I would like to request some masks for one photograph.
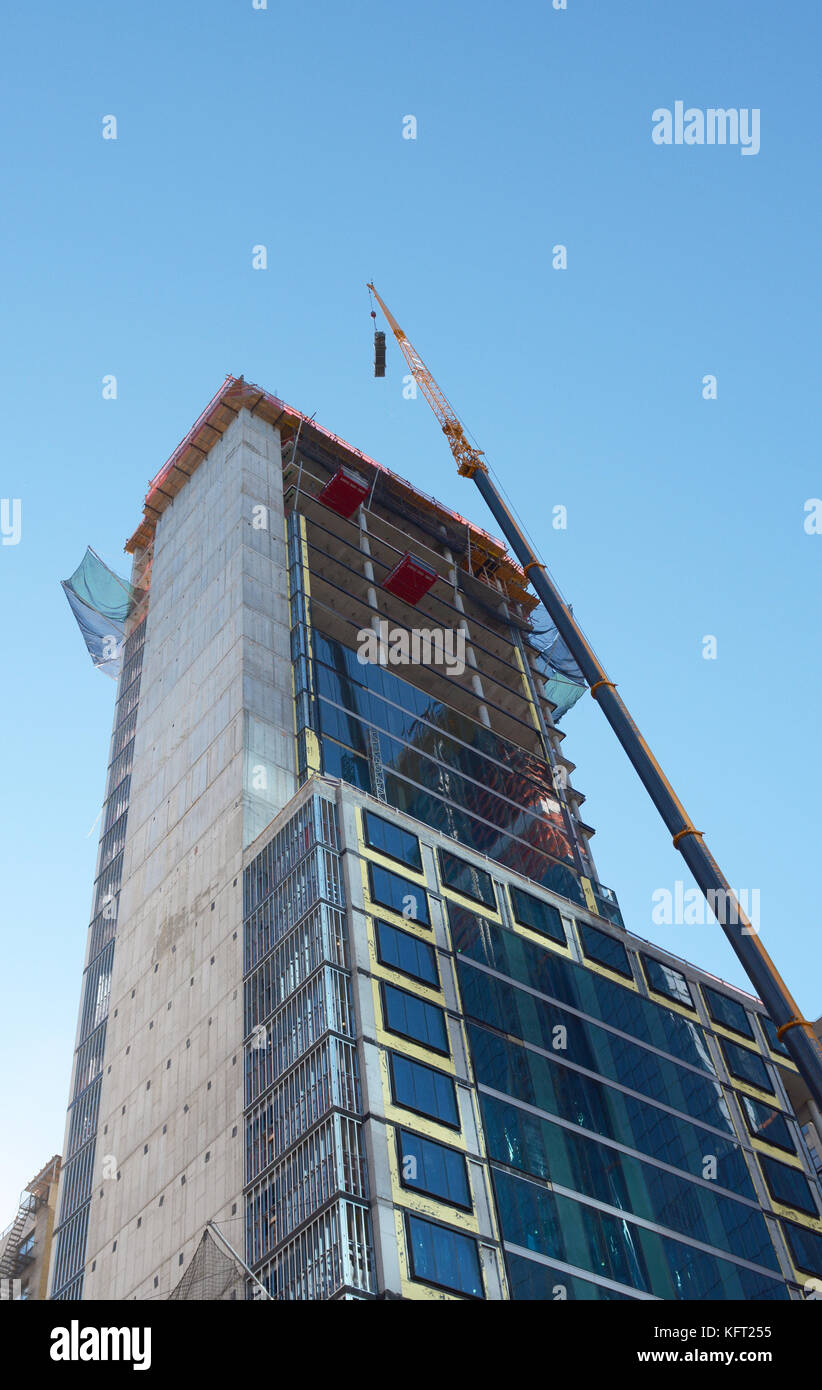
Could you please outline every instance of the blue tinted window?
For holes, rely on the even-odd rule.
[[[493,1097],[481,1095],[481,1107],[489,1157],[550,1182],[556,1187],[569,1189],[716,1248],[767,1267],[780,1268],[764,1217],[758,1208],[629,1155]]]
[[[716,1073],[702,1029],[698,1024],[618,983],[470,912],[461,910],[450,914],[453,943],[457,954],[472,959],[585,1013],[701,1069]]]
[[[492,1170],[504,1239],[533,1251],[668,1300],[787,1300],[788,1290],[782,1280],[767,1276],[645,1228],[562,1195],[526,1179]]]
[[[319,693],[385,731],[409,742],[419,743],[449,765],[476,774],[480,765],[479,782],[505,793],[514,803],[536,804],[535,794],[555,796],[552,777],[545,760],[529,753],[448,705],[437,705],[429,693],[399,678],[388,668],[361,664],[355,651],[314,632],[314,647],[317,660]],[[530,784],[530,794],[523,795],[518,777]]]
[[[449,1048],[445,1015],[442,1009],[409,992],[385,983],[381,987],[386,1027],[390,1030],[447,1055]]]
[[[553,780],[546,761],[528,753],[383,668],[359,664],[356,652],[315,633],[316,674],[324,770],[372,791],[366,724],[377,730],[384,771],[385,798],[390,805],[448,834],[467,846],[522,873],[576,903],[585,901],[561,812],[547,810],[546,799],[554,796]],[[606,905],[601,910],[616,917],[618,907]]]
[[[366,735],[360,720],[365,720],[377,730],[384,767],[396,769],[421,786],[443,791],[448,800],[503,828],[515,820],[519,837],[570,863],[574,861],[560,809],[548,810],[547,801],[555,796],[550,769],[544,760],[524,751],[447,705],[439,704],[429,694],[397,678],[385,668],[361,665],[354,652],[315,634],[316,665],[321,732],[366,753]]]
[[[336,777],[367,792],[372,792],[372,784],[369,764],[366,757],[357,754],[330,738],[324,736],[321,741],[323,771],[326,775]]]
[[[709,1014],[713,1021],[731,1030],[752,1038],[753,1032],[746,1011],[740,1002],[721,992],[703,983],[701,988],[708,1007]]]
[[[707,1143],[717,1161],[717,1184],[756,1201],[756,1196],[742,1149],[737,1142],[727,1105],[717,1086],[697,1077],[702,1090],[701,1117],[727,1135],[709,1134],[695,1124],[595,1078],[561,1064],[559,1057],[547,1057],[471,1023],[468,1030],[475,1076],[479,1084],[510,1095],[534,1107],[609,1138],[697,1177],[702,1177]],[[682,1070],[663,1060],[658,1099],[673,1103],[677,1095],[676,1085],[668,1086],[666,1071]]]
[[[399,861],[411,868],[422,871],[422,864],[419,843],[417,837],[391,822],[368,811],[363,811],[363,824],[366,842],[371,848]]]
[[[617,973],[632,977],[632,973],[627,952],[622,942],[602,931],[585,923],[578,923],[584,955]]]
[[[508,1254],[506,1259],[512,1300],[539,1301],[554,1301],[560,1297],[576,1301],[611,1300],[632,1300],[632,1294],[620,1292],[570,1274],[565,1270],[516,1255]]]
[[[438,855],[441,875],[444,885],[496,911],[496,901],[493,884],[489,874],[483,870],[447,851],[440,849]]]
[[[439,979],[435,952],[432,947],[415,936],[378,920],[376,927],[378,956],[381,963],[409,976],[434,986],[439,985]]]
[[[782,1226],[785,1233],[794,1263],[798,1269],[810,1274],[822,1277],[822,1234],[805,1227],[783,1220]]]
[[[476,1240],[416,1216],[406,1215],[407,1240],[412,1279],[477,1298],[485,1298]]]
[[[373,901],[408,918],[426,925],[430,925],[430,919],[427,896],[424,888],[391,871],[373,863],[368,863],[368,872],[371,896]]]
[[[514,917],[517,922],[538,932],[563,945],[567,944],[560,912],[554,905],[523,891],[512,885],[510,889]]]
[[[592,886],[597,909],[598,915],[618,926],[624,928],[624,922],[619,905],[613,890],[593,882]]]
[[[769,1048],[775,1053],[786,1058],[790,1058],[790,1054],[784,1042],[778,1036],[778,1031],[776,1026],[768,1016],[760,1014],[758,1016],[763,1028]]]
[[[720,1046],[730,1073],[735,1078],[773,1094],[774,1090],[766,1064],[760,1055],[725,1038],[719,1038]]]
[[[795,1153],[795,1145],[785,1116],[777,1110],[740,1092],[739,1098],[749,1131],[755,1138]]]
[[[484,972],[480,973],[463,961],[458,961],[458,976],[465,1013],[470,1017],[544,1049],[549,1055],[567,1060],[695,1117],[714,1124],[718,1108],[718,1089],[716,1081],[701,1073],[687,1069],[598,1025],[580,1019],[555,1004],[548,1007],[545,1003]],[[565,1028],[565,1049],[557,1052],[555,1028],[559,1025]]]
[[[451,1128],[459,1128],[459,1116],[454,1081],[450,1076],[436,1069],[398,1053],[389,1053],[389,1059],[393,1101],[397,1105],[443,1123]]]
[[[764,1154],[760,1153],[758,1159],[763,1170],[768,1188],[774,1200],[785,1205],[793,1207],[815,1217],[819,1215],[808,1180],[800,1170]]]
[[[405,1188],[435,1197],[469,1211],[472,1205],[465,1156],[456,1150],[406,1130],[398,1130],[397,1138],[400,1167],[400,1181]]]
[[[553,861],[545,850],[552,844],[552,828],[543,821],[535,819],[521,826],[518,811],[513,813],[520,835],[516,837],[508,831],[512,821],[512,806],[506,802],[500,804],[499,824],[491,823],[474,813],[478,792],[483,796],[482,809],[486,809],[485,800],[490,795],[464,779],[457,778],[452,772],[448,776],[448,787],[454,800],[448,801],[438,796],[433,786],[417,787],[408,780],[385,770],[386,799],[400,810],[458,840],[466,846],[530,878],[548,890],[584,907],[585,901],[578,874],[566,864]],[[441,768],[434,786],[442,786]],[[556,845],[557,854],[562,852],[562,845]]]
[[[641,957],[650,989],[665,996],[673,1001],[693,1009],[694,1003],[687,980],[680,972],[671,966],[643,953]]]

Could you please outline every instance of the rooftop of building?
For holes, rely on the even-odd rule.
[[[239,376],[227,375],[223,383],[157,474],[149,482],[141,522],[124,547],[129,554],[144,549],[152,540],[158,519],[243,408],[280,430],[284,443],[294,443],[298,435],[303,448],[312,444],[335,462],[357,469],[370,484],[377,480],[413,514],[424,514],[444,528],[469,537],[470,547],[487,556],[498,577],[514,590],[516,598],[528,608],[536,606],[536,597],[528,591],[526,577],[521,567],[512,559],[502,541],[427,494],[278,397]]]
[[[61,1156],[56,1154],[43,1167],[27,1185],[26,1191],[36,1195],[41,1195],[48,1190],[49,1184],[55,1180],[59,1175],[61,1163]]]

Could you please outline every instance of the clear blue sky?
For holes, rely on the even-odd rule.
[[[655,5],[643,0],[570,0],[564,13],[537,2],[324,0],[253,10],[251,0],[146,0],[140,5],[43,3],[6,14],[2,129],[5,324],[0,349],[5,395],[0,496],[22,498],[22,541],[2,549],[2,1013],[0,1227],[10,1220],[18,1190],[61,1145],[96,846],[115,685],[93,670],[59,585],[90,545],[124,573],[123,542],[139,520],[145,487],[229,370],[264,385],[430,493],[494,529],[470,483],[457,477],[427,405],[402,399],[403,365],[390,344],[387,380],[373,380],[366,280],[372,276],[499,472],[635,716],[734,886],[760,889],[763,937],[810,1017],[822,1011],[819,936],[819,589],[822,537],[804,533],[804,501],[822,493],[816,411],[820,366],[819,5],[745,0]],[[604,882],[617,888],[629,927],[741,985],[746,981],[716,926],[653,927],[650,894],[688,876],[603,717],[587,699],[565,721]],[[653,145],[650,113],[681,99],[689,106],[761,109],[761,150]],[[251,270],[253,245],[267,245],[269,270]],[[567,531],[550,528],[551,506],[568,507]],[[552,270],[551,248],[568,246],[568,270]],[[102,117],[117,116],[119,140],[101,139]],[[117,375],[119,399],[102,400],[102,377]],[[701,399],[705,374],[717,375],[718,400]],[[704,635],[717,636],[718,660],[702,659]],[[401,138],[405,115],[417,116],[418,139]]]

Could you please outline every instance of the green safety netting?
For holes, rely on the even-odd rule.
[[[547,632],[541,635],[543,639],[539,644],[539,665],[545,677],[545,695],[556,707],[552,716],[555,723],[574,706],[588,688],[584,677],[568,648],[555,627],[551,627]]]
[[[584,693],[586,686],[570,679],[561,673],[554,671],[546,681],[545,690],[547,698],[556,706],[553,717],[555,723],[574,706]]]
[[[131,586],[110,569],[89,546],[82,561],[70,578],[62,582],[62,586],[96,668],[115,679],[119,676],[122,662],[122,649],[125,623],[139,594]]]

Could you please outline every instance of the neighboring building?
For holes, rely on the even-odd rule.
[[[22,1194],[16,1216],[0,1237],[0,1298],[15,1300],[45,1300],[48,1296],[48,1277],[52,1238],[56,1210],[61,1159],[56,1155],[29,1183]]]
[[[142,522],[127,546],[134,560],[70,1104],[52,1287],[53,1298],[155,1298],[198,1287],[193,1261],[212,1219],[273,1297],[801,1299],[809,1277],[822,1278],[822,1195],[799,1123],[817,1123],[797,1073],[759,1001],[625,931],[614,892],[600,885],[556,714],[559,688],[540,645],[524,575],[497,541],[257,387],[230,377],[150,487]]]

